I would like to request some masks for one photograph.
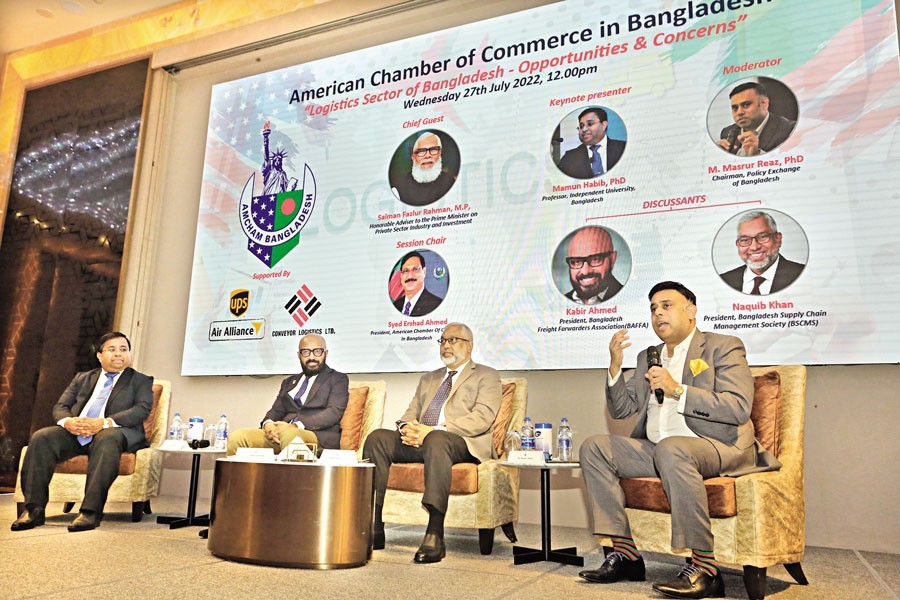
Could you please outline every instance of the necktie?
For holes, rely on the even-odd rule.
[[[767,280],[761,276],[757,276],[753,278],[754,286],[749,295],[761,295],[760,285]]]
[[[589,147],[591,148],[592,154],[591,168],[594,176],[598,176],[603,174],[604,170],[602,161],[601,157],[599,153],[599,145],[593,145]]]
[[[403,313],[404,315],[408,316],[410,315],[411,307],[412,307],[411,302],[407,299]]]
[[[422,423],[426,425],[433,426],[437,425],[440,415],[441,409],[449,396],[452,388],[452,378],[458,371],[449,371],[447,376],[437,391],[430,403],[422,419]]]
[[[302,398],[308,386],[309,382],[309,378],[304,376],[302,383],[299,388],[297,392],[294,396],[294,401],[297,408],[303,407]]]
[[[84,415],[79,415],[88,418],[96,418],[100,416],[105,406],[112,389],[117,373],[105,373],[107,380],[96,398],[89,405]],[[77,440],[82,446],[86,445],[92,440],[93,436],[77,436]]]

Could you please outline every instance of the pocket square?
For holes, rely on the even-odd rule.
[[[695,377],[701,373],[709,368],[709,366],[704,360],[700,359],[694,359],[690,361],[690,368],[692,373]]]

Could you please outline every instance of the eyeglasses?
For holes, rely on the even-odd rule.
[[[423,158],[427,155],[433,156],[437,156],[441,151],[441,146],[435,146],[433,147],[421,148],[414,150],[414,154],[419,158]]]
[[[305,358],[310,356],[310,353],[316,357],[321,357],[327,350],[323,348],[316,348],[314,349],[303,349],[299,350],[299,355]]]
[[[592,267],[599,267],[614,253],[610,251],[591,255],[587,257],[567,257],[566,261],[571,269],[579,269],[583,267],[586,262]]]
[[[126,346],[116,347],[112,346],[108,346],[100,352],[111,354],[120,353],[127,353],[130,349]]]
[[[412,274],[416,274],[420,273],[423,269],[423,267],[418,266],[410,268],[402,269],[401,268],[401,273],[404,275]]]
[[[762,233],[753,237],[743,236],[737,238],[737,244],[742,247],[749,247],[754,240],[759,244],[768,244],[774,239],[777,234],[775,233]]]
[[[437,340],[437,343],[442,346],[445,342],[454,345],[458,342],[463,341],[465,342],[472,341],[464,338],[449,337],[445,338],[442,337]]]

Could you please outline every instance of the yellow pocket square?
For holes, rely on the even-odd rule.
[[[700,359],[695,359],[690,361],[690,368],[692,373],[695,377],[709,368],[709,366],[704,360]]]

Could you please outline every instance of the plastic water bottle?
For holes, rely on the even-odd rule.
[[[180,413],[175,413],[169,431],[168,440],[183,440],[183,422]]]
[[[526,416],[523,424],[521,428],[521,444],[522,450],[535,450],[535,439],[534,435],[535,433],[531,418]]]
[[[227,450],[227,443],[229,424],[225,414],[222,414],[216,426],[216,431],[215,450]]]
[[[557,460],[561,462],[572,462],[572,431],[567,419],[568,418],[562,418],[557,433]]]

